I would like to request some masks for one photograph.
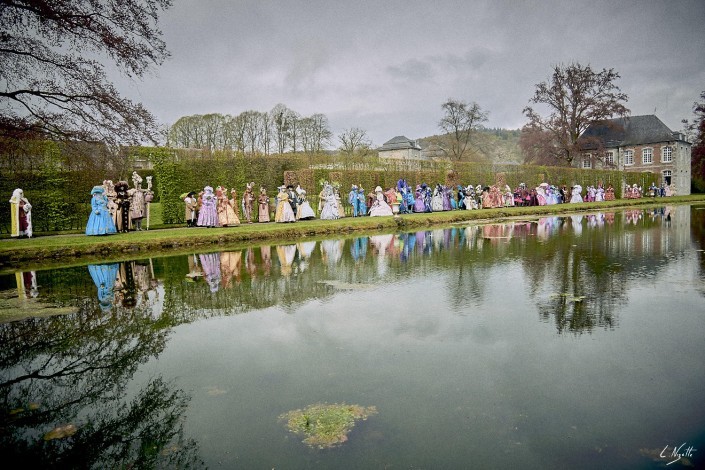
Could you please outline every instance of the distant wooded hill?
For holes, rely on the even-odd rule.
[[[521,129],[514,130],[498,128],[486,128],[477,131],[473,139],[473,143],[469,146],[463,161],[473,161],[487,163],[522,163],[523,159],[519,144]],[[424,153],[432,157],[439,158],[444,157],[442,149],[450,135],[435,135],[418,139]]]

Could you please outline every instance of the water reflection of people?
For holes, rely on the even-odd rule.
[[[223,288],[227,288],[231,287],[233,279],[239,284],[241,276],[241,267],[242,251],[236,251],[234,252],[224,252],[220,254],[221,284]]]
[[[219,253],[208,253],[206,254],[200,254],[199,257],[202,269],[204,273],[206,281],[208,284],[211,292],[217,292],[218,290],[221,276],[220,255]]]
[[[537,226],[536,235],[538,239],[545,240],[556,234],[554,232],[559,222],[558,217],[545,217],[539,219]]]
[[[267,245],[260,246],[261,257],[263,266],[263,271],[265,276],[268,276],[270,273],[272,264],[271,257],[271,246]]]
[[[394,235],[392,234],[387,234],[383,235],[375,235],[370,237],[370,243],[376,252],[377,268],[378,275],[382,276],[387,273],[388,264],[387,266],[386,256],[388,251],[393,251]]]
[[[570,216],[571,221],[571,225],[575,234],[578,235],[582,234],[582,222],[583,216],[581,215],[574,215]]]
[[[115,294],[116,304],[128,308],[134,308],[136,305],[136,288],[134,276],[134,261],[125,262],[119,263],[115,284]]]
[[[245,268],[247,272],[251,277],[255,277],[257,273],[257,267],[255,259],[254,249],[252,247],[248,247],[246,252],[245,263]]]
[[[337,265],[342,257],[343,246],[344,242],[343,240],[323,240],[321,243],[321,250],[322,256],[325,262],[331,267]]]
[[[200,265],[198,256],[194,254],[187,257],[189,268],[189,273],[186,275],[187,279],[194,280],[198,277],[203,277],[203,273],[202,269]]]
[[[505,242],[512,238],[513,234],[514,224],[487,224],[482,227],[483,235],[484,238],[490,240],[491,243],[495,245],[501,242]]]
[[[352,240],[350,250],[352,256],[355,261],[364,260],[366,256],[367,249],[368,239],[367,237],[358,237]]]
[[[297,248],[299,255],[299,267],[301,271],[307,268],[310,260],[317,244],[317,241],[308,241],[306,242],[301,242],[297,244]]]
[[[423,250],[425,239],[425,231],[419,231],[414,234],[415,240],[415,245],[417,248],[417,250],[422,252]]]
[[[27,271],[23,272],[19,272],[15,273],[18,293],[19,299],[34,298],[38,297],[38,289],[35,271]]]
[[[89,265],[88,268],[89,273],[97,289],[97,295],[101,309],[107,311],[112,308],[115,295],[114,290],[119,267],[119,263],[111,263],[113,264]]]
[[[300,259],[305,260],[309,260],[314,252],[317,242],[315,241],[308,241],[306,242],[301,242],[297,244]]]
[[[643,212],[644,211],[636,209],[638,210],[629,210],[624,212],[625,221],[628,225],[630,223],[633,225],[637,225],[640,220],[641,220],[643,216]]]
[[[278,245],[276,249],[280,264],[281,270],[281,274],[287,276],[291,274],[292,270],[292,266],[296,253],[296,245]]]
[[[147,305],[151,302],[150,297],[150,293],[154,293],[157,285],[157,280],[155,279],[152,261],[150,258],[148,261],[141,261],[135,262],[134,269],[134,276],[137,289],[139,296],[139,300],[140,304]]]

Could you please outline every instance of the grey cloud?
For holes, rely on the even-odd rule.
[[[540,2],[439,0],[435,2],[412,0],[337,2],[319,0],[278,2],[209,0],[179,0],[160,23],[173,58],[141,82],[130,82],[117,75],[117,84],[126,95],[142,102],[167,124],[186,114],[217,112],[236,114],[248,109],[270,110],[278,101],[304,114],[325,113],[335,131],[355,126],[365,129],[376,144],[400,134],[413,138],[436,134],[441,102],[449,97],[478,102],[489,114],[489,127],[520,127],[525,121],[521,111],[527,103],[536,83],[547,80],[554,64],[579,61],[597,68],[613,68],[621,74],[620,87],[631,96],[628,105],[636,113],[651,113],[656,106],[659,117],[672,128],[692,115],[691,104],[705,88],[705,73],[701,58],[705,40],[705,1],[681,0],[675,2],[594,0],[589,6],[579,1],[549,0]]]
[[[427,82],[431,81],[436,73],[433,66],[428,62],[415,58],[407,60],[400,64],[396,65],[391,65],[387,67],[387,71],[394,79],[405,81],[416,81]]]

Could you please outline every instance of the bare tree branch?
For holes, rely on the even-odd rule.
[[[103,64],[97,60],[100,55],[115,63],[126,76],[141,77],[151,67],[160,65],[169,55],[157,25],[159,13],[171,6],[172,0],[123,0],[119,2],[99,2],[92,0],[0,0],[0,100],[0,135],[17,137],[25,136],[96,141],[102,140],[110,144],[137,144],[145,139],[157,141],[158,131],[154,117],[141,105],[121,96],[107,78]]]

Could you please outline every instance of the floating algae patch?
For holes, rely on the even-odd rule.
[[[78,308],[61,306],[45,303],[36,298],[21,298],[17,297],[17,291],[2,291],[0,294],[0,323],[16,321],[34,317],[45,317],[75,313]]]
[[[62,439],[74,435],[78,430],[76,426],[72,424],[69,424],[64,426],[59,426],[48,432],[43,437],[45,441],[57,439]]]
[[[293,410],[283,414],[278,419],[286,421],[289,430],[296,434],[306,436],[302,441],[311,447],[328,448],[344,443],[348,440],[348,434],[354,426],[357,420],[364,420],[377,413],[376,406],[365,407],[358,405],[317,403],[304,409]]]

